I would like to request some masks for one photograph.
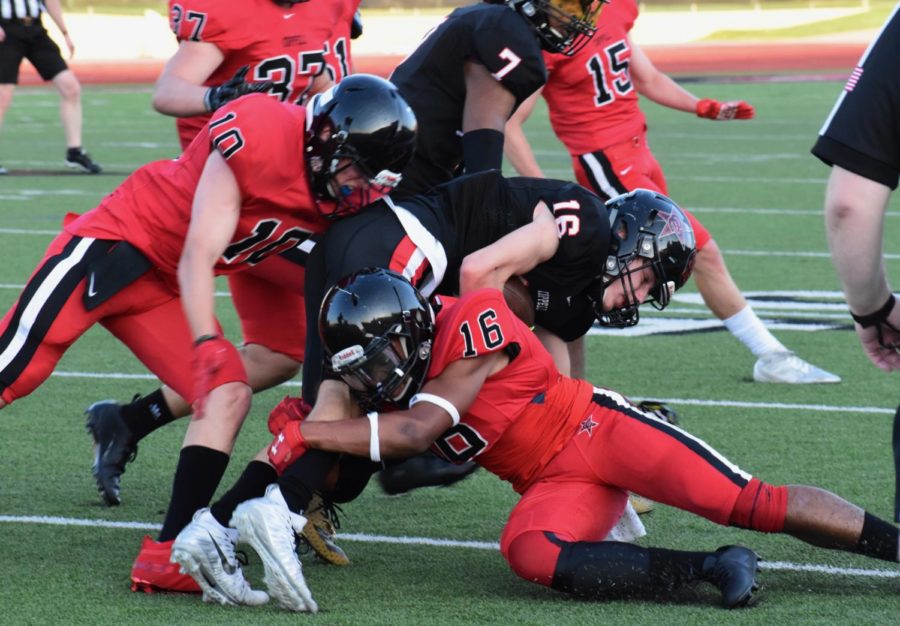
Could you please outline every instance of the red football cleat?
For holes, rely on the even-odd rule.
[[[188,575],[180,573],[180,565],[170,562],[172,546],[175,540],[163,542],[154,541],[150,536],[145,536],[142,542],[141,549],[134,563],[131,573],[132,591],[150,593],[163,591],[168,592],[198,593],[202,592],[195,581]]]

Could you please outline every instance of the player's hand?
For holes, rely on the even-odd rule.
[[[309,449],[301,433],[301,421],[290,421],[285,427],[273,440],[268,449],[267,455],[270,463],[274,466],[280,476],[290,464],[305,453]]]
[[[5,31],[1,26],[0,29],[0,42],[4,41],[6,39],[6,35]]]
[[[696,114],[698,117],[722,121],[737,119],[752,119],[755,114],[754,107],[745,101],[735,101],[721,102],[710,99],[701,99],[696,106]]]
[[[195,418],[201,418],[207,397],[213,388],[216,375],[228,360],[231,353],[237,351],[233,344],[219,335],[207,335],[196,341],[193,348],[192,363],[192,368],[194,380],[194,398],[193,410]]]
[[[268,430],[274,435],[278,435],[290,421],[303,421],[313,409],[306,401],[301,398],[286,396],[270,413],[268,419]]]
[[[74,58],[75,50],[74,43],[67,31],[64,35],[64,40],[68,49],[69,53],[69,57],[70,59]]]
[[[900,370],[900,300],[896,300],[884,319],[879,322],[864,326],[857,322],[855,328],[865,352],[874,365],[885,372]]]
[[[244,95],[269,91],[273,86],[273,81],[253,82],[246,82],[246,76],[249,70],[249,65],[245,65],[238,70],[234,76],[223,84],[209,88],[204,95],[204,106],[208,112],[213,112],[225,104]]]

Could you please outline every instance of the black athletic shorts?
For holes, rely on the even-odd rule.
[[[6,37],[0,44],[0,84],[18,84],[19,69],[23,59],[28,59],[45,81],[49,81],[68,67],[57,45],[49,36],[46,30],[38,20],[27,26],[19,20],[0,20],[0,26],[4,29]]]

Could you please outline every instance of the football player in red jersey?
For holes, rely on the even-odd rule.
[[[177,53],[169,60],[155,86],[153,104],[158,111],[176,117],[180,141],[185,148],[219,106],[247,92],[264,91],[285,102],[302,104],[307,97],[331,86],[349,74],[351,22],[359,0],[317,0],[313,2],[277,2],[270,0],[230,3],[207,0],[171,0],[170,24],[180,43]],[[303,360],[305,334],[303,286],[304,272],[297,264],[277,255],[247,271],[228,276],[229,286],[241,323],[244,342],[239,348],[251,387],[258,392],[296,376]],[[139,440],[154,430],[190,413],[190,404],[169,387],[163,387],[123,405],[111,400],[94,403],[87,410],[87,426],[94,439],[95,457],[92,471],[100,494],[106,505],[120,504],[120,477]],[[264,304],[276,299],[282,304],[274,310]]]
[[[717,586],[725,609],[749,605],[757,588],[757,555],[748,548],[732,545],[710,552],[687,552],[603,540],[622,515],[629,489],[720,524],[764,532],[788,534],[814,545],[857,553],[896,564],[900,529],[829,492],[812,486],[768,484],[740,469],[700,439],[639,408],[617,392],[564,376],[529,328],[512,314],[498,289],[479,289],[457,299],[439,298],[430,303],[400,276],[385,270],[367,270],[350,276],[329,292],[324,301],[319,325],[331,369],[341,378],[322,386],[317,407],[335,419],[359,414],[360,405],[369,411],[359,418],[330,421],[290,420],[269,448],[269,457],[278,468],[311,449],[324,449],[376,460],[412,455],[429,447],[457,463],[470,458],[510,484],[521,496],[501,533],[501,552],[517,576],[577,597],[602,600],[640,596],[670,599],[673,589],[701,581]],[[264,496],[237,506],[231,523],[264,560],[268,590],[282,606],[295,610],[317,610],[295,554],[283,546],[302,517],[290,509],[276,484]],[[659,289],[664,278],[651,263],[633,259],[600,295],[604,310],[611,314]],[[385,401],[409,409],[377,410]],[[643,453],[632,454],[636,442]]]
[[[66,349],[94,324],[100,323],[130,348],[146,366],[194,406],[199,417],[188,428],[175,476],[173,495],[159,543],[147,540],[135,566],[135,584],[171,588],[158,563],[168,564],[166,541],[174,538],[196,509],[209,500],[223,474],[234,441],[251,399],[247,375],[236,348],[223,337],[214,313],[214,275],[241,271],[326,229],[333,219],[356,212],[394,185],[414,149],[416,119],[393,85],[380,78],[359,74],[313,99],[307,109],[256,93],[223,106],[178,159],[158,161],[140,168],[90,212],[67,221],[64,232],[54,240],[14,306],[0,322],[0,408],[32,392],[49,375]]]
[[[751,119],[755,113],[753,107],[743,101],[725,102],[697,98],[655,67],[643,51],[631,40],[630,33],[638,14],[636,0],[617,0],[605,9],[595,37],[573,57],[545,53],[548,77],[542,93],[547,103],[554,132],[570,153],[577,180],[606,199],[636,188],[649,188],[667,194],[665,177],[647,142],[645,116],[639,107],[638,93],[664,106],[716,120]],[[694,216],[689,214],[698,240],[698,256],[694,275],[697,286],[706,304],[736,338],[743,342],[757,358],[753,375],[756,381],[804,384],[841,382],[839,377],[814,366],[796,356],[768,331],[747,302],[729,273],[720,250],[708,231]],[[538,94],[534,94],[515,113],[507,126],[505,151],[510,161],[522,176],[541,176],[541,171],[521,127],[532,111]]]

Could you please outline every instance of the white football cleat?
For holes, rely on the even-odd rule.
[[[172,546],[171,561],[180,565],[182,572],[191,576],[201,588],[204,602],[217,602],[224,605],[243,605],[256,606],[268,602],[269,597],[266,592],[252,589],[244,577],[240,564],[235,556],[235,548],[238,538],[238,531],[224,527],[215,519],[208,508],[202,508],[195,513],[192,522],[185,527],[176,538]]]
[[[237,507],[230,522],[239,531],[242,542],[249,543],[258,554],[263,562],[265,570],[265,581],[270,593],[283,608],[294,611],[316,613],[318,608],[305,581],[295,547],[295,535],[302,531],[307,522],[306,518],[290,511],[277,484],[272,484],[267,489],[265,496],[244,502]]]
[[[790,351],[774,351],[762,355],[755,363],[753,371],[754,382],[797,384],[830,384],[842,382],[840,377],[817,367],[805,361]]]

